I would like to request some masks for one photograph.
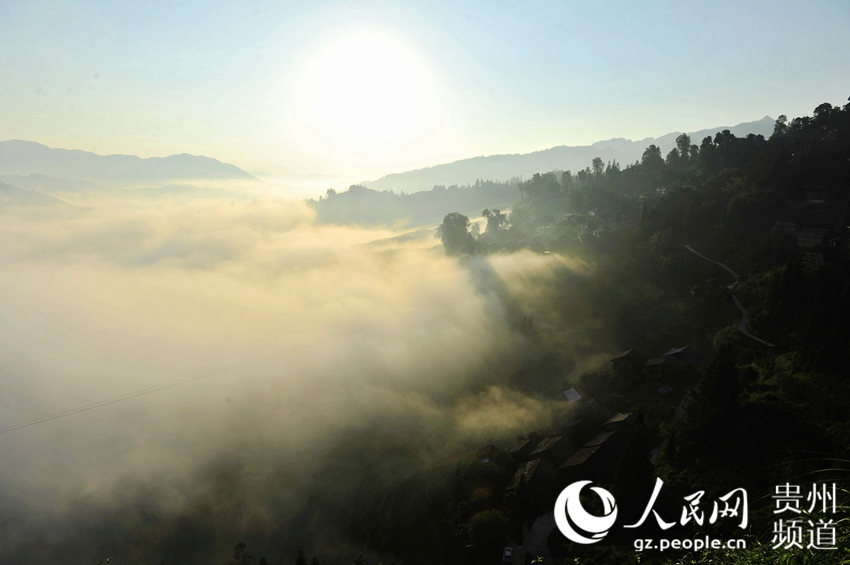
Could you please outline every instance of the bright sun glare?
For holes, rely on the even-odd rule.
[[[390,148],[411,141],[427,128],[433,108],[432,93],[433,81],[422,57],[402,40],[380,31],[362,30],[344,33],[314,52],[303,64],[298,83],[298,105],[302,118],[313,131],[330,140],[336,145],[349,150]]]

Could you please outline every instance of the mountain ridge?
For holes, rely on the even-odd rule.
[[[384,190],[414,192],[429,190],[436,185],[459,185],[474,184],[477,179],[503,181],[516,177],[528,178],[535,173],[542,173],[558,169],[577,171],[589,166],[593,158],[599,157],[608,162],[616,160],[623,166],[639,160],[646,147],[651,144],[659,145],[664,155],[675,146],[675,140],[682,132],[673,132],[654,138],[648,137],[638,141],[616,138],[601,141],[585,146],[570,146],[562,145],[528,153],[501,154],[475,157],[399,173],[393,173],[372,181],[359,183],[374,190]],[[734,126],[719,126],[688,133],[692,144],[699,145],[704,137],[727,129],[738,137],[750,134],[769,136],[773,132],[774,120],[767,115],[759,120],[741,123]]]
[[[31,205],[73,207],[68,203],[52,196],[28,190],[0,181],[0,207],[7,206],[18,206],[23,205],[27,206]]]
[[[256,180],[253,176],[236,166],[213,158],[182,153],[163,157],[152,157],[144,158],[134,155],[119,154],[103,155],[77,149],[52,148],[37,142],[15,139],[0,142],[0,176],[24,176],[35,174],[89,182],[104,181],[128,184],[144,182],[185,179]]]

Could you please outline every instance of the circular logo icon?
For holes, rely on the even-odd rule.
[[[603,505],[604,515],[596,516],[587,512],[582,505],[580,498],[581,490],[592,482],[588,480],[573,483],[563,490],[556,500],[554,513],[556,524],[565,537],[574,542],[582,544],[591,544],[596,543],[603,539],[616,521],[617,511],[615,499],[610,492],[600,487],[590,487],[590,489],[598,495]]]

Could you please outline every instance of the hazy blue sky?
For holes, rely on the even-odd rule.
[[[589,2],[328,1],[292,2],[247,0],[229,2],[0,0],[0,139],[29,139],[53,146],[148,156],[185,152],[213,156],[248,169],[280,173],[359,175],[363,178],[483,154],[525,152],[561,144],[579,145],[613,137],[639,138],[777,116],[809,114],[822,101],[843,105],[850,94],[850,2],[737,1],[733,2]]]

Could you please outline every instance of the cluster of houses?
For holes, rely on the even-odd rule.
[[[543,252],[567,245],[574,241],[597,244],[604,240],[614,229],[617,225],[633,225],[626,221],[627,215],[623,212],[622,217],[616,220],[608,214],[603,214],[601,209],[595,208],[584,213],[567,213],[558,218],[552,215],[546,215],[521,230],[510,230],[496,235],[485,233],[480,234],[477,239],[480,248],[487,253],[502,251],[515,251],[525,248],[538,252]]]
[[[810,227],[798,229],[797,220],[776,220],[772,229],[772,233],[787,235],[796,237],[796,244],[797,250],[804,263],[812,265],[822,265],[829,256],[832,251],[841,248],[839,237],[835,235],[834,230]]]
[[[518,442],[507,451],[517,465],[517,469],[507,488],[508,493],[524,490],[537,500],[547,500],[556,489],[577,480],[591,480],[603,483],[612,481],[622,451],[635,434],[645,429],[644,416],[641,412],[612,413],[598,401],[580,393],[574,387],[562,392],[570,409],[566,423],[549,435],[532,434]],[[692,374],[695,366],[703,357],[689,346],[670,349],[658,358],[649,358],[633,348],[611,358],[613,373],[617,378],[632,380],[674,375],[680,377]],[[488,462],[501,450],[492,444],[478,449],[475,456],[479,461]],[[659,388],[659,393],[664,394],[673,389],[668,385]]]
[[[612,232],[609,228],[613,227],[612,218],[603,214],[599,208],[589,210],[583,214],[577,214],[569,213],[564,215],[558,223],[562,227],[571,227],[570,233],[562,233],[559,237],[564,241],[568,241],[572,239],[587,243],[597,243]]]
[[[649,358],[635,349],[628,350],[611,359],[612,367],[615,376],[624,381],[635,383],[650,377],[681,377],[686,378],[694,375],[694,367],[703,359],[703,355],[688,346],[672,348],[658,358]],[[663,395],[670,390],[669,385],[664,385],[659,390]]]
[[[548,496],[560,485],[582,478],[604,482],[611,482],[622,450],[636,431],[643,429],[643,415],[638,412],[610,414],[598,401],[581,395],[574,387],[563,392],[566,401],[572,409],[570,419],[555,432],[543,437],[533,434],[517,443],[508,450],[508,455],[519,465],[507,488],[508,493],[524,489],[535,498]],[[475,455],[479,461],[488,462],[501,450],[492,444],[478,449]]]
[[[643,416],[638,412],[609,414],[598,401],[583,397],[575,388],[563,392],[567,402],[573,407],[572,416],[569,421],[555,432],[545,437],[533,435],[520,441],[509,449],[509,454],[519,466],[507,488],[508,493],[524,488],[534,497],[546,497],[559,486],[580,479],[608,482],[612,480],[621,453],[633,433],[643,428]]]
[[[812,265],[821,265],[832,258],[840,255],[840,251],[850,251],[850,221],[845,210],[845,188],[824,186],[807,185],[802,188],[802,200],[794,205],[791,211],[795,217],[794,219],[776,219],[771,229],[772,233],[796,238],[797,251],[804,263]],[[826,225],[835,226],[830,229]]]

